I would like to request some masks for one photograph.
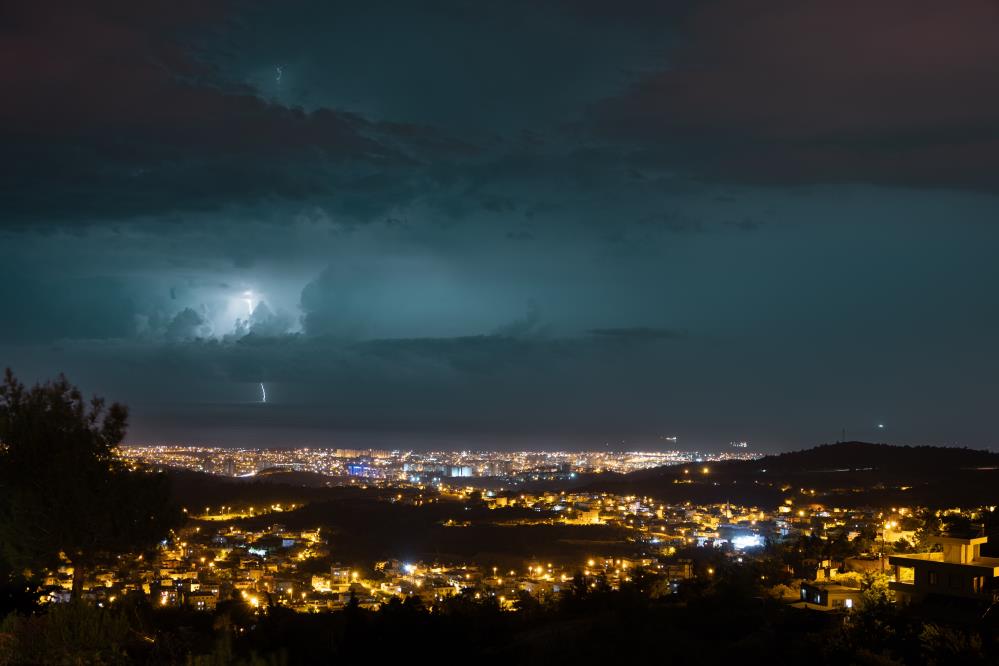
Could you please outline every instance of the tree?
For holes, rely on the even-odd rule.
[[[517,593],[517,597],[514,603],[517,611],[528,614],[537,613],[542,609],[542,605],[539,600],[526,590],[521,589]]]
[[[962,514],[956,513],[944,515],[942,519],[943,532],[964,536],[978,533],[981,526],[976,524],[968,517]]]
[[[928,664],[979,663],[985,663],[985,656],[980,636],[953,628],[946,627],[931,623],[927,623],[923,627],[919,637],[923,656]]]
[[[921,509],[913,518],[915,524],[915,548],[919,551],[923,551],[930,550],[935,544],[931,541],[942,531],[942,523],[939,517],[931,509]]]
[[[127,423],[127,408],[117,403],[108,406],[97,396],[88,401],[64,378],[27,389],[7,370],[0,388],[0,552],[16,569],[37,571],[57,566],[65,558],[74,566],[73,595],[79,598],[86,575],[94,566],[118,555],[148,548],[166,535],[181,514],[168,503],[169,492],[164,475],[129,471],[114,451],[124,437]]]
[[[874,609],[875,608],[887,608],[891,607],[891,602],[889,582],[888,576],[882,573],[866,572],[862,575],[861,582],[861,603],[864,608]]]

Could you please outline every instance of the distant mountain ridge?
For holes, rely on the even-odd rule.
[[[853,441],[818,445],[812,448],[770,455],[754,460],[738,460],[660,467],[626,474],[621,478],[634,479],[654,477],[664,474],[673,475],[687,468],[707,466],[718,474],[757,472],[765,469],[769,472],[821,472],[877,470],[882,469],[939,472],[943,470],[972,469],[987,467],[999,467],[999,453],[983,450],[952,447],[897,445]]]
[[[958,447],[905,446],[852,441],[822,445],[809,449],[767,456],[756,460],[694,463],[650,469],[596,481],[589,489],[647,494],[669,499],[688,499],[704,501],[754,501],[763,503],[776,501],[789,488],[804,488],[852,502],[874,501],[909,501],[927,504],[974,504],[999,503],[999,453]]]
[[[952,447],[895,445],[852,441],[821,445],[808,449],[772,455],[753,461],[733,461],[733,465],[762,466],[768,469],[794,471],[819,471],[836,469],[897,468],[928,470],[952,469],[999,466],[999,454],[991,451]]]

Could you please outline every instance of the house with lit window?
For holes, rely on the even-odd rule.
[[[996,581],[999,577],[999,558],[980,556],[981,546],[987,542],[986,536],[964,538],[953,536],[940,536],[932,540],[942,548],[937,552],[892,555],[888,559],[889,565],[893,567],[894,579],[889,585],[895,593],[896,601],[903,603],[918,602],[930,595],[969,599],[992,603],[999,594]]]
[[[217,592],[198,590],[187,595],[187,602],[190,607],[196,610],[203,611],[214,611],[218,602],[218,596]]]
[[[800,601],[792,605],[798,608],[827,611],[849,610],[859,606],[861,597],[861,590],[855,587],[851,587],[829,580],[824,581],[802,582],[800,590]]]

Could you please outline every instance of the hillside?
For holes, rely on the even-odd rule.
[[[857,442],[821,445],[810,449],[769,456],[753,461],[735,461],[655,468],[596,482],[591,489],[654,495],[667,500],[734,501],[764,504],[778,502],[789,495],[799,494],[845,505],[907,503],[941,506],[995,504],[999,499],[999,453],[959,448],[921,446],[915,447]]]

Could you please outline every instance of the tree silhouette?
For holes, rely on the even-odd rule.
[[[169,493],[164,475],[129,471],[114,452],[124,437],[127,421],[127,409],[116,402],[107,407],[101,398],[84,399],[81,392],[60,375],[60,379],[26,389],[8,369],[0,386],[0,553],[15,569],[36,571],[57,566],[66,558],[74,567],[73,595],[79,598],[87,574],[94,566],[122,554],[148,548],[167,533],[180,515],[168,502]]]

